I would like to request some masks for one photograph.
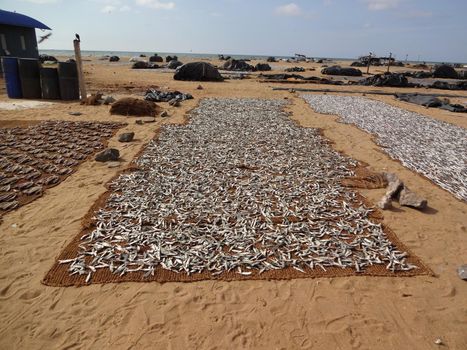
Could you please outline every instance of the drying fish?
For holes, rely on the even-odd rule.
[[[377,136],[376,141],[392,158],[400,161],[406,167],[425,176],[439,186],[463,201],[467,201],[467,129],[386,104],[382,102],[360,97],[328,95],[303,95],[302,97],[319,113],[338,115],[344,123],[353,124],[366,131]]]
[[[407,257],[388,240],[381,225],[369,219],[372,210],[360,202],[357,193],[341,184],[341,180],[353,176],[357,162],[334,151],[316,129],[298,127],[282,110],[284,103],[278,100],[232,99],[208,99],[201,102],[187,125],[166,125],[156,139],[150,142],[136,161],[138,170],[122,174],[110,184],[111,194],[101,208],[94,212],[94,229],[82,236],[75,258],[60,263],[67,264],[70,275],[86,275],[87,281],[92,281],[92,274],[100,268],[118,275],[143,271],[145,276],[152,276],[158,267],[178,273],[194,274],[207,271],[215,277],[229,271],[245,276],[289,268],[305,273],[311,269],[326,270],[333,267],[363,271],[373,265],[387,266],[389,271],[407,271],[417,268],[406,261]]]

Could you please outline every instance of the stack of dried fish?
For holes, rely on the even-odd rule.
[[[116,129],[124,125],[117,123],[72,122],[60,121],[48,121],[28,128],[0,128],[0,216],[4,212],[14,209],[23,204],[30,201],[35,196],[41,195],[44,188],[57,184],[92,153],[104,147],[103,140],[111,137]]]
[[[343,122],[356,125],[360,128],[377,136],[377,141],[391,157],[401,161],[403,165],[425,176],[461,200],[467,201],[467,129],[388,105],[385,103],[360,97],[327,95],[303,95],[304,99],[319,113],[339,115]]]
[[[397,250],[387,238],[380,225],[368,219],[371,211],[360,203],[355,192],[340,186],[340,180],[353,174],[351,170],[356,162],[335,152],[317,130],[298,127],[282,112],[283,102],[273,100],[235,99],[209,99],[203,101],[195,111],[190,123],[183,126],[171,125],[164,128],[157,139],[150,143],[136,162],[140,170],[123,174],[111,184],[112,193],[103,207],[95,212],[95,228],[83,236],[75,258],[60,261],[69,265],[70,274],[85,275],[88,283],[97,269],[107,269],[119,275],[137,271],[144,272],[144,276],[152,275],[158,267],[181,273],[192,274],[209,271],[214,276],[233,270],[243,275],[257,274],[269,270],[292,268],[302,271],[316,268],[325,270],[329,267],[350,268],[360,272],[371,265],[384,264],[389,271],[410,270],[416,267],[406,262],[406,253]]]

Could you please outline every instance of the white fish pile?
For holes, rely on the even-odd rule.
[[[448,191],[461,200],[467,201],[467,130],[463,128],[396,107],[391,106],[385,103],[360,97],[328,95],[304,95],[302,96],[316,112],[329,114],[338,115],[344,123],[353,124],[362,129],[377,136],[377,141],[392,158],[400,161],[404,166],[425,176],[444,189]]]
[[[391,271],[410,270],[417,267],[406,262],[406,253],[397,250],[387,238],[380,225],[369,219],[370,210],[359,202],[355,192],[339,185],[339,180],[352,174],[351,168],[357,163],[334,151],[316,129],[301,128],[292,122],[282,110],[282,101],[246,99],[207,99],[194,112],[190,123],[182,126],[173,125],[163,128],[157,140],[150,143],[136,162],[140,169],[120,176],[111,185],[112,192],[104,207],[95,213],[95,229],[82,237],[76,258],[59,261],[69,265],[70,274],[86,275],[86,281],[90,282],[96,269],[108,269],[118,275],[142,270],[145,276],[153,275],[158,266],[179,273],[193,274],[208,271],[214,276],[230,270],[245,275],[289,267],[302,271],[316,268],[325,270],[329,267],[351,268],[361,272],[370,265],[383,264]]]

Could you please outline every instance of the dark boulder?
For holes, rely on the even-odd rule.
[[[121,59],[117,56],[113,56],[109,57],[109,62],[117,62]]]
[[[163,62],[163,58],[162,57],[157,55],[152,55],[154,56],[149,57],[149,62]]]
[[[363,62],[359,61],[355,61],[353,62],[352,62],[350,66],[355,67],[365,67],[368,65]]]
[[[123,133],[119,135],[118,140],[120,142],[130,142],[134,139],[135,133],[133,132],[129,132],[127,133]]]
[[[117,149],[109,148],[99,153],[95,156],[95,160],[99,162],[116,161],[118,161],[119,157],[120,157],[119,152]]]
[[[424,71],[419,71],[417,72],[416,72],[412,75],[414,78],[421,79],[430,78],[432,77],[432,73]]]
[[[271,69],[270,65],[266,63],[258,63],[257,65],[256,63],[255,70],[258,71],[270,71]]]
[[[177,60],[172,60],[168,63],[167,67],[170,69],[176,69],[181,66],[183,65],[183,63]]]
[[[357,83],[358,85],[373,86],[381,86],[402,87],[408,87],[413,85],[409,84],[407,78],[403,74],[397,73],[386,73],[384,74],[377,74],[373,76],[361,80]]]
[[[223,64],[223,69],[231,71],[254,71],[255,68],[251,65],[247,63],[243,60],[239,60],[231,59],[227,61]]]
[[[143,57],[141,58],[148,57],[144,54],[140,54],[139,57]]]
[[[267,62],[273,63],[271,62],[277,62],[276,58],[271,56],[272,57],[268,57],[267,60]]]
[[[321,73],[323,74],[330,75],[334,75],[353,76],[362,76],[362,72],[358,69],[354,68],[343,68],[339,66],[331,66],[333,67],[329,67],[322,69]]]
[[[291,68],[286,68],[285,71],[288,72],[305,72],[305,68],[301,67],[289,67]]]
[[[136,61],[138,62],[134,62],[132,66],[132,69],[147,69],[149,65],[148,64],[147,62],[143,61]]]
[[[195,81],[222,81],[223,79],[219,72],[215,67],[208,63],[204,62],[191,62],[178,67],[174,75],[174,80]]]
[[[178,57],[176,55],[172,56],[168,55],[170,56],[166,56],[165,61],[166,59],[167,64],[168,63],[173,60],[177,61],[178,59]]]
[[[438,78],[445,78],[456,79],[458,78],[458,74],[455,69],[451,66],[447,65],[441,65],[436,67],[433,73],[433,77]]]

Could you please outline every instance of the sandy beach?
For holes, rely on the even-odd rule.
[[[295,84],[262,82],[255,71],[244,79],[230,79],[223,82],[200,82],[174,81],[172,69],[132,70],[127,56],[116,63],[85,57],[84,68],[88,93],[100,92],[115,97],[142,97],[147,88],[153,87],[193,94],[194,99],[183,101],[180,107],[157,103],[169,115],[168,119],[157,116],[155,122],[141,125],[135,124],[135,118],[109,114],[109,106],[84,106],[78,102],[48,101],[52,104],[13,110],[0,109],[0,127],[22,126],[45,120],[127,122],[119,132],[136,132],[132,143],[119,143],[115,135],[107,146],[119,149],[122,163],[116,168],[87,159],[73,174],[57,186],[46,190],[42,197],[3,216],[0,226],[0,349],[349,349],[467,349],[467,283],[457,276],[457,267],[466,263],[467,204],[387,155],[371,135],[353,125],[339,123],[339,117],[316,113],[298,92],[271,89],[275,87],[337,90],[326,94],[349,95],[338,91],[350,90],[362,96],[467,129],[465,114],[398,101],[394,96],[371,94],[371,91],[392,92],[451,93],[462,97],[451,98],[452,102],[467,103],[467,91],[449,91],[420,88],[399,88],[347,85]],[[99,197],[106,192],[106,183],[128,166],[164,124],[184,124],[187,115],[204,99],[227,97],[285,100],[289,117],[303,127],[320,129],[335,150],[366,164],[375,172],[394,172],[414,191],[428,200],[429,208],[423,211],[401,206],[394,201],[392,209],[381,211],[384,224],[391,228],[401,242],[433,271],[433,275],[406,277],[380,277],[364,276],[311,278],[284,280],[202,281],[183,283],[134,282],[95,284],[79,287],[51,287],[40,283],[61,252],[81,230],[82,220]],[[321,76],[321,64],[276,62],[269,73],[283,73],[286,67],[300,66],[306,68],[303,76]],[[358,189],[374,207],[386,189]],[[1,79],[0,102],[10,102]],[[392,72],[417,71],[407,67],[391,67]],[[384,73],[386,67],[371,67],[370,74]],[[71,116],[68,112],[82,112],[81,116]],[[348,66],[349,62],[325,63]],[[439,338],[444,343],[441,347],[434,342]],[[191,58],[179,57],[182,62],[189,62]],[[220,61],[209,62],[221,66]]]

